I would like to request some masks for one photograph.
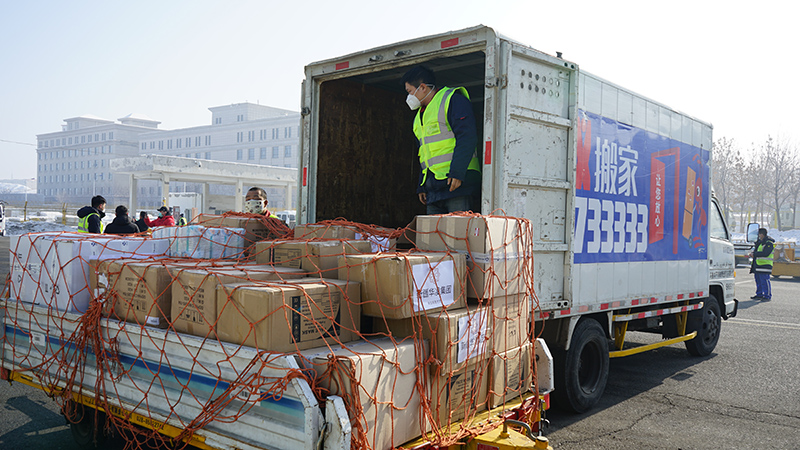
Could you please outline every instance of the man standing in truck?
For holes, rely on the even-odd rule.
[[[756,295],[750,299],[757,300],[767,301],[771,300],[771,287],[770,278],[773,266],[774,252],[774,239],[769,237],[765,228],[759,228],[758,233],[758,239],[755,243],[755,250],[752,254],[753,259],[750,272],[754,274],[757,287]]]
[[[434,72],[423,66],[417,66],[405,73],[401,79],[408,94],[406,102],[411,109],[418,111],[414,120],[413,129],[419,144],[418,154],[421,167],[420,179],[417,191],[420,201],[427,206],[427,214],[440,214],[472,210],[473,200],[479,198],[481,181],[480,163],[477,153],[477,133],[474,115],[466,88],[437,87]]]

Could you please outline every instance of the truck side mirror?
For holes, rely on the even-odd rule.
[[[756,242],[758,237],[758,233],[759,225],[758,223],[749,223],[747,229],[747,241],[750,242]]]

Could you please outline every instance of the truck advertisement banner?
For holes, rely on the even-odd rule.
[[[709,151],[630,126],[583,110],[579,110],[577,130],[577,156],[574,245],[574,263],[690,260],[705,259],[708,241],[707,211],[709,204]]]

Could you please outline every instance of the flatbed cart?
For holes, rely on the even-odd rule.
[[[185,442],[201,449],[234,450],[269,449],[350,450],[353,432],[343,398],[329,395],[324,406],[317,400],[294,355],[264,353],[248,348],[104,318],[100,319],[101,341],[115,346],[113,360],[106,356],[109,347],[100,352],[88,345],[82,353],[74,343],[83,315],[62,312],[52,316],[47,308],[5,299],[0,301],[0,313],[4,329],[0,378],[28,385],[65,399],[67,407],[83,410],[73,415],[72,432],[78,442],[90,444],[98,437],[103,418],[108,414],[137,426],[157,431],[173,442]],[[529,394],[501,407],[478,414],[471,423],[488,429],[507,421],[522,419],[532,425],[532,431],[541,430],[552,384],[552,360],[543,341],[537,340],[536,355],[539,366],[538,382],[541,394]],[[424,438],[408,444],[408,448],[434,448]],[[71,362],[79,362],[84,366],[79,371]]]

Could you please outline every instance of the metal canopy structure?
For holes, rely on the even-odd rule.
[[[243,210],[244,185],[252,185],[264,188],[273,187],[285,188],[286,196],[286,205],[291,206],[292,192],[297,188],[298,169],[197,159],[159,155],[147,155],[143,156],[111,159],[109,163],[111,170],[122,175],[128,175],[130,192],[129,203],[132,207],[138,204],[138,180],[159,180],[162,185],[162,195],[165,200],[169,198],[169,182],[182,182],[201,183],[203,187],[203,212],[208,212],[209,184],[235,185],[236,189],[233,210],[239,211]]]

